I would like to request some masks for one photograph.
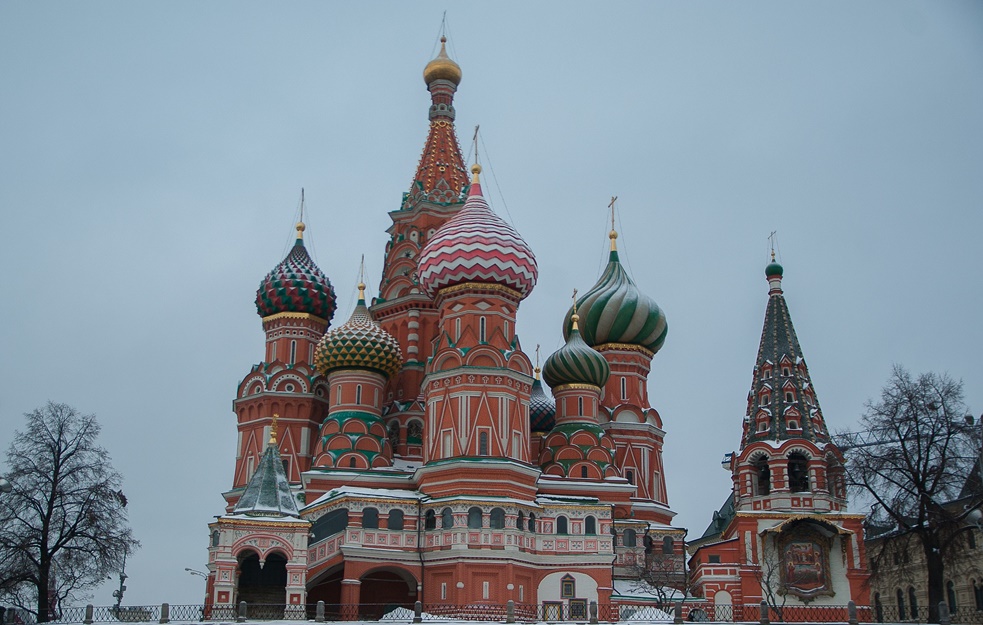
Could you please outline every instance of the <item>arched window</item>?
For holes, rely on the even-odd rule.
[[[461,319],[459,316],[455,321],[455,342],[460,340],[461,334]]]
[[[524,513],[521,511],[519,511],[517,516],[516,527],[517,530],[524,530],[525,517]]]
[[[220,533],[218,530],[214,530],[211,535],[211,547],[218,547],[220,543]]]
[[[356,388],[356,396],[355,403],[359,405],[362,403],[362,385],[357,385]]]
[[[674,541],[671,536],[667,536],[663,538],[662,553],[665,554],[673,554],[674,550]]]
[[[478,456],[484,456],[488,455],[488,432],[479,432],[479,443]]]
[[[342,402],[342,387],[343,386],[339,385],[336,388],[336,399],[335,404],[339,406]]]
[[[946,595],[949,608],[950,614],[956,614],[958,607],[956,593],[954,587],[954,582],[950,580],[946,585]]]
[[[627,384],[626,377],[620,377],[620,383],[621,399],[626,401],[627,397]]]
[[[918,619],[918,606],[916,594],[914,587],[909,587],[908,591],[908,595],[910,611],[912,619]]]
[[[486,343],[486,319],[483,315],[479,320],[479,342]]]
[[[482,527],[483,517],[481,508],[475,507],[471,507],[468,511],[468,529],[481,529]]]
[[[978,611],[983,611],[983,584],[975,579],[972,579],[975,604]]]
[[[875,593],[874,598],[875,618],[876,622],[880,623],[884,623],[884,618],[883,605],[881,599],[880,593]]]
[[[362,517],[362,527],[365,529],[378,529],[379,523],[378,509],[371,507],[363,508]]]
[[[536,531],[536,518],[534,513],[530,513],[529,515],[527,527],[529,531],[535,533]]]
[[[587,478],[588,476],[588,468],[585,464],[584,466],[581,466],[581,477],[583,478]]]
[[[448,506],[442,510],[441,519],[442,529],[449,529],[453,527],[454,523],[453,515],[452,511]]]
[[[556,521],[556,534],[560,535],[564,535],[568,534],[568,519],[564,516],[559,516]]]
[[[391,446],[394,451],[398,448],[399,442],[400,429],[400,425],[398,421],[394,420],[389,424],[388,431],[388,438]]]
[[[595,516],[588,516],[585,518],[584,533],[587,535],[597,535],[597,522]]]
[[[490,514],[489,525],[491,529],[504,529],[505,525],[505,513],[504,509],[496,507],[491,510]]]
[[[788,467],[789,489],[792,492],[809,492],[809,480],[807,464],[807,459],[802,453],[794,452],[788,456]]]
[[[584,416],[584,404],[583,397],[578,397],[578,416]]]
[[[387,529],[392,530],[400,531],[404,529],[404,523],[405,523],[403,510],[394,509],[389,512],[387,520]]]
[[[355,456],[351,456],[349,460],[349,467],[352,468],[356,468],[357,464],[357,460]]]
[[[905,601],[903,592],[900,588],[896,590],[896,597],[898,609],[898,617],[901,622],[907,619],[907,616],[905,606]]]
[[[622,537],[623,546],[628,547],[637,547],[637,534],[635,530],[631,528],[624,530]]]
[[[785,401],[790,403],[795,401],[794,400],[794,396],[793,392],[789,391],[785,391]]]
[[[296,340],[291,340],[290,347],[290,364],[294,364],[296,360],[296,352],[297,344]]]
[[[635,475],[633,470],[626,470],[625,476],[627,481],[631,484],[635,484]]]
[[[324,538],[342,531],[348,527],[348,509],[336,509],[326,514],[315,521],[310,531],[314,536],[311,542],[316,542]]]
[[[767,458],[762,456],[755,460],[752,466],[755,474],[755,478],[753,482],[756,495],[766,495],[770,494],[770,470]]]
[[[434,510],[427,510],[425,514],[425,524],[424,526],[425,530],[432,530],[436,529],[436,515]]]

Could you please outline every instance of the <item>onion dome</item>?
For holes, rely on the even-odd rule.
[[[402,367],[402,355],[398,341],[374,321],[365,304],[365,285],[360,282],[358,303],[350,319],[344,324],[325,333],[316,348],[314,362],[316,368],[325,374],[337,369],[367,369],[376,371],[391,379]]]
[[[459,65],[454,61],[448,57],[446,50],[446,37],[441,36],[441,48],[437,57],[430,61],[425,68],[423,75],[427,86],[434,81],[442,79],[452,82],[455,86],[460,84],[462,76],[462,71]]]
[[[572,328],[566,340],[566,344],[548,358],[543,369],[543,377],[552,388],[567,384],[587,384],[602,388],[609,378],[610,368],[604,357],[588,345],[581,337],[578,326],[579,316],[575,313],[571,316]]]
[[[305,313],[330,321],[336,308],[336,300],[334,290],[327,276],[321,271],[310,257],[303,243],[304,222],[298,222],[297,227],[297,236],[295,244],[286,258],[270,271],[262,281],[257,292],[256,303],[259,316],[265,317],[284,312]]]
[[[552,429],[555,424],[555,418],[556,408],[554,400],[546,394],[540,376],[540,368],[536,366],[535,373],[535,378],[532,386],[530,400],[530,431],[535,432],[546,432]]]
[[[420,254],[418,269],[419,284],[432,299],[441,289],[468,282],[495,284],[517,291],[523,299],[534,289],[538,273],[535,257],[526,243],[514,229],[492,211],[482,195],[478,175],[482,169],[476,163],[472,168],[473,178],[468,197],[462,209],[442,226],[430,240]]]
[[[782,265],[775,261],[774,256],[771,263],[767,265],[765,271],[766,278],[779,277],[783,276],[783,269]]]
[[[612,229],[610,234],[611,246],[609,262],[598,282],[575,303],[582,319],[581,331],[585,342],[593,347],[611,343],[616,343],[639,346],[654,354],[663,346],[667,332],[666,316],[653,299],[641,292],[631,279],[620,262],[616,246],[617,233]],[[570,327],[568,323],[564,331],[565,336],[570,333]]]

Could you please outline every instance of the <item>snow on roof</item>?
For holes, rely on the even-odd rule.
[[[343,486],[331,490],[318,498],[313,502],[304,506],[304,510],[310,509],[314,506],[342,496],[349,495],[360,497],[372,497],[387,498],[409,500],[418,500],[423,499],[423,495],[417,491],[394,489],[372,488],[348,486]]]
[[[414,471],[422,466],[422,461],[412,461],[399,458],[393,458],[391,470],[392,469],[403,471]]]
[[[219,517],[221,519],[241,521],[274,522],[288,524],[309,524],[309,521],[295,517],[281,516],[269,516],[257,515],[235,514],[223,515]]]

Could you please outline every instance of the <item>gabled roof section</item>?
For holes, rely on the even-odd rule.
[[[289,482],[285,472],[279,450],[275,442],[271,441],[260,461],[258,468],[248,483],[233,512],[237,515],[242,514],[250,516],[264,516],[299,517],[299,512],[295,498],[289,487]]]
[[[807,415],[796,422],[796,428],[789,430],[786,418],[771,418],[765,431],[753,426],[746,429],[741,449],[753,442],[764,440],[781,440],[802,438],[815,442],[829,442],[829,436],[791,318],[781,285],[783,274],[781,267],[773,261],[766,273],[770,287],[769,296],[754,372],[747,415],[751,417],[763,409],[772,415],[788,415],[793,408],[800,415]],[[762,390],[767,391],[767,398],[763,397]],[[768,402],[764,405],[760,404],[763,399]]]

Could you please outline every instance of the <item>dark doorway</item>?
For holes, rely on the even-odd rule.
[[[250,607],[249,618],[283,618],[283,610],[286,604],[285,588],[287,580],[286,557],[279,553],[272,553],[267,556],[265,562],[261,568],[259,556],[255,551],[244,551],[239,556],[238,600],[247,602]],[[271,606],[268,608],[260,608],[260,606]]]

